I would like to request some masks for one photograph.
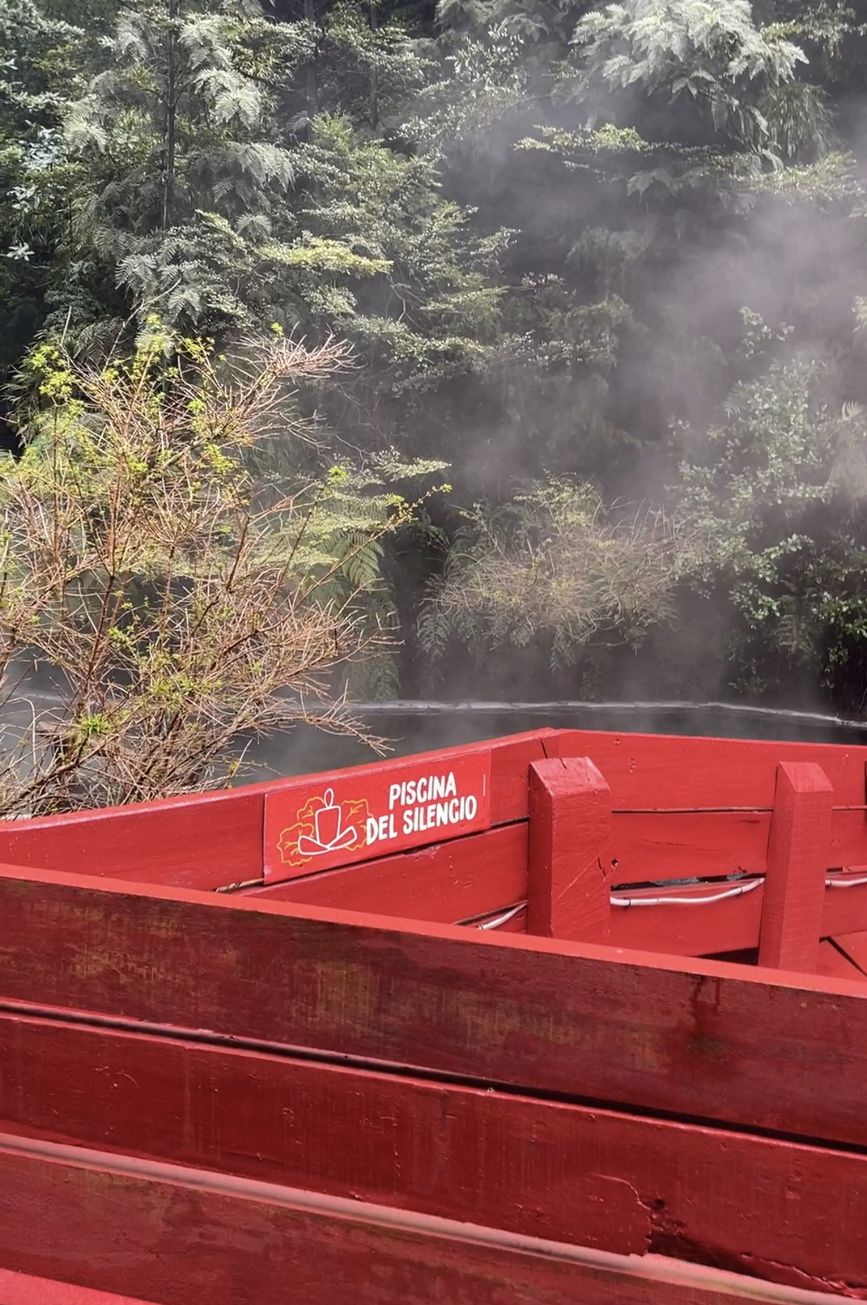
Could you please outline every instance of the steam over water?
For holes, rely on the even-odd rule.
[[[867,725],[817,714],[714,704],[610,703],[588,704],[566,703],[515,704],[478,702],[465,704],[419,703],[370,704],[362,713],[365,724],[375,733],[391,741],[391,756],[398,757],[546,727],[624,732],[744,738],[867,745]],[[360,764],[377,759],[368,748],[353,740],[327,735],[308,729],[299,729],[290,734],[262,742],[250,750],[250,758],[263,762],[271,775],[294,775]]]
[[[721,703],[649,702],[476,702],[413,701],[359,704],[354,710],[370,733],[387,741],[389,757],[398,757],[544,728],[574,729],[867,745],[867,723],[818,713]],[[367,746],[354,739],[302,727],[250,743],[246,756],[248,766],[239,783],[323,771],[377,761],[377,755]],[[0,708],[0,752],[29,737],[37,719],[59,701],[58,687],[45,667],[29,664],[20,666],[14,696]]]

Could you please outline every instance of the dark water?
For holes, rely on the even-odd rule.
[[[358,712],[369,730],[388,740],[390,757],[459,745],[545,727],[683,735],[867,745],[867,722],[845,721],[835,717],[726,705],[619,703],[470,704],[398,703],[369,705]],[[250,757],[264,764],[271,775],[291,775],[361,764],[377,759],[375,754],[361,742],[300,728],[293,733],[260,743]]]
[[[548,727],[559,728],[832,743],[867,744],[867,721],[849,721],[819,714],[723,704],[663,703],[489,703],[479,701],[455,704],[426,702],[371,703],[355,709],[367,729],[388,742],[388,756],[396,757]],[[376,761],[377,754],[358,740],[302,728],[253,744],[246,755],[254,767],[240,783],[276,776],[303,774]],[[35,715],[60,701],[52,676],[44,667],[23,661],[10,699],[0,705],[0,755],[30,735]]]

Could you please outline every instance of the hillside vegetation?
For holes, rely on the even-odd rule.
[[[106,597],[105,541],[115,456],[131,429],[118,424],[117,403],[134,412],[138,449],[185,447],[180,473],[202,487],[202,475],[226,490],[195,504],[211,550],[218,525],[257,602],[244,512],[277,531],[264,573],[309,604],[265,626],[274,638],[333,638],[311,615],[313,593],[338,633],[297,675],[315,678],[321,706],[345,686],[365,696],[748,698],[861,712],[867,703],[867,20],[844,0],[7,0],[0,13],[0,346],[8,453],[4,513],[19,567],[32,565],[36,526],[21,528],[22,494],[56,505],[56,482],[40,480],[62,447],[79,567],[97,517],[103,570],[89,573],[82,631]],[[139,702],[136,728],[156,738],[187,695],[219,721],[215,756],[227,740],[214,684],[203,688],[151,611],[155,593],[205,602],[211,553],[193,551],[180,568],[168,526],[158,543],[132,549],[100,691],[123,682],[134,652],[138,690],[172,697],[168,717]],[[253,383],[263,350],[294,347],[291,392],[273,375],[253,432],[232,425],[237,393]],[[95,683],[78,673],[58,763],[100,719]],[[247,666],[269,721],[287,658],[264,657]],[[160,783],[114,753],[106,792],[151,791]],[[159,464],[163,523],[184,515],[174,464]],[[196,405],[219,392],[220,421],[196,426]],[[64,650],[66,672],[89,659],[89,643]],[[145,630],[159,629],[141,669]],[[157,677],[156,652],[177,659]],[[149,372],[145,407],[134,376]],[[30,641],[54,657],[52,635]]]

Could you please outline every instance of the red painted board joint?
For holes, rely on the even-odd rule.
[[[759,964],[798,972],[815,973],[818,967],[821,930],[827,868],[831,862],[831,831],[833,788],[823,769],[814,762],[783,762],[778,765],[773,814],[769,842],[760,934]]]
[[[530,764],[530,828],[529,835],[527,932],[543,936],[602,943],[610,932],[610,891],[613,872],[610,853],[612,820],[610,792],[606,781],[590,758],[554,758]]]

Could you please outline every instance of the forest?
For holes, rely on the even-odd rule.
[[[0,11],[0,369],[2,384],[3,639],[7,666],[26,648],[62,670],[67,705],[51,747],[50,782],[26,793],[21,810],[75,800],[69,780],[100,757],[104,801],[146,797],[201,781],[238,733],[296,716],[347,729],[337,696],[734,699],[861,713],[867,705],[867,11],[841,0],[417,0],[6,0]]]

